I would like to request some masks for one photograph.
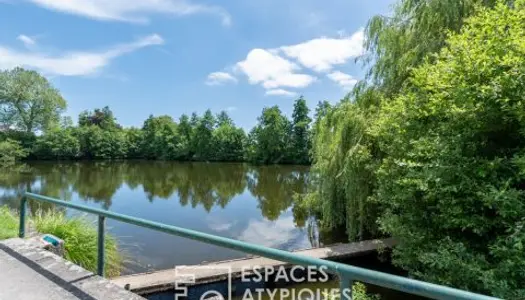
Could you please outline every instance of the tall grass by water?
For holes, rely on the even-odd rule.
[[[65,258],[70,261],[81,266],[90,271],[96,272],[97,266],[97,227],[90,221],[83,217],[76,217],[68,218],[61,212],[53,211],[39,212],[29,218],[29,226],[38,232],[44,234],[51,234],[63,240],[65,244]],[[105,272],[105,276],[111,277],[120,275],[123,257],[119,251],[116,239],[108,234],[105,234],[105,259],[106,265]],[[0,239],[4,239],[16,237],[18,233],[18,216],[7,207],[0,207]]]
[[[10,211],[8,207],[4,206],[0,206],[0,240],[16,237],[18,232],[18,220],[17,216]]]

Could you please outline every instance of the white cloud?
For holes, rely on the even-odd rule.
[[[294,224],[293,216],[286,216],[288,217],[281,218],[273,222],[265,220],[257,220],[251,219],[246,229],[242,232],[238,238],[240,240],[268,247],[292,250],[293,249],[303,249],[311,247],[311,245],[306,234],[299,229],[296,228]]]
[[[229,220],[214,216],[207,216],[206,219],[208,222],[208,226],[213,230],[219,232],[223,232],[230,231],[233,227],[233,226],[237,224],[237,221],[229,221]]]
[[[252,49],[248,54],[246,59],[236,64],[235,69],[239,70],[245,74],[251,84],[262,84],[265,89],[274,89],[280,87],[286,87],[301,88],[309,85],[317,79],[311,75],[296,73],[294,72],[300,70],[300,67],[292,62],[283,58],[269,50],[261,49]]]
[[[111,60],[130,52],[152,45],[159,45],[164,43],[162,37],[156,34],[154,34],[130,43],[117,45],[105,51],[99,52],[85,52],[81,51],[65,53],[61,55],[53,56],[40,53],[26,52],[18,52],[5,47],[0,46],[0,69],[8,69],[18,66],[22,66],[39,70],[47,75],[79,76],[95,74],[111,62]]]
[[[227,107],[225,110],[228,112],[232,112],[237,110],[237,107],[233,106],[229,106],[231,107]]]
[[[24,45],[28,48],[36,44],[36,41],[32,38],[26,35],[25,35],[22,34],[17,37],[17,40],[21,41]]]
[[[329,78],[333,81],[337,83],[346,90],[350,90],[357,82],[357,79],[348,74],[343,73],[339,71],[335,71],[326,75]]]
[[[360,29],[349,37],[342,31],[338,32],[339,37],[333,38],[321,37],[297,44],[270,49],[255,48],[249,51],[245,59],[235,64],[232,69],[236,73],[242,73],[247,76],[249,83],[254,84],[259,84],[266,89],[266,95],[294,96],[298,94],[288,89],[293,88],[297,89],[307,87],[318,79],[314,76],[306,73],[303,68],[326,74],[331,79],[346,89],[350,89],[358,81],[349,75],[338,71],[331,71],[335,66],[345,64],[364,53],[363,43],[364,39],[364,30]]]
[[[280,47],[280,50],[283,51],[286,56],[298,60],[301,64],[318,72],[327,72],[335,65],[345,64],[350,59],[363,54],[363,46],[364,34],[363,30],[360,30],[349,37],[337,38],[318,38],[294,45]]]
[[[140,22],[148,22],[148,14],[155,14],[188,15],[192,14],[203,13],[214,14],[220,16],[224,25],[228,25],[232,22],[229,15],[222,7],[197,4],[194,4],[186,0],[26,0],[42,7],[53,10],[87,17],[98,20],[115,21]]]
[[[224,84],[230,82],[236,83],[237,79],[230,74],[225,72],[213,72],[208,75],[206,82],[207,85],[219,85]]]
[[[289,91],[282,89],[270,89],[272,90],[267,90],[265,94],[268,95],[286,96],[296,96],[297,94],[297,93]]]

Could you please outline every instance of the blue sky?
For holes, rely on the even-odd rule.
[[[123,126],[140,126],[149,115],[170,115],[177,119],[183,113],[227,110],[236,123],[245,128],[252,128],[264,106],[279,105],[287,115],[291,115],[293,101],[300,95],[304,95],[312,109],[319,100],[338,101],[364,73],[361,66],[354,63],[354,58],[362,53],[362,29],[371,15],[388,13],[393,0],[360,1],[356,0],[227,0],[223,1],[195,0],[0,0],[0,69],[11,68],[18,65],[37,70],[49,78],[68,102],[67,114],[75,119],[81,111],[109,105]]]

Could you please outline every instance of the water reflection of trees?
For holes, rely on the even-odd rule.
[[[242,164],[214,163],[182,163],[160,162],[157,161],[153,162],[141,162],[130,164],[126,179],[135,184],[141,184],[148,199],[152,202],[155,197],[165,199],[169,198],[176,193],[182,206],[190,204],[193,208],[200,204],[209,212],[213,206],[219,206],[223,208],[237,195],[241,194],[244,190],[246,185],[246,166]]]
[[[294,193],[304,193],[306,188],[307,174],[307,169],[293,166],[263,166],[261,167],[252,168],[248,174],[248,188],[253,195],[258,200],[260,208],[264,216],[270,220],[276,220],[281,214],[292,206],[293,202]]]
[[[142,188],[147,199],[151,202],[161,199],[169,199],[176,195],[183,206],[196,207],[202,205],[208,212],[214,207],[225,208],[234,197],[241,194],[247,189],[257,200],[262,213],[268,220],[275,220],[292,206],[294,193],[304,193],[307,179],[307,168],[291,166],[276,166],[250,167],[244,164],[226,163],[185,163],[154,161],[128,161],[124,162],[73,162],[59,163],[55,162],[35,163],[20,169],[11,169],[0,173],[0,203],[16,207],[22,191],[29,189],[34,192],[61,199],[70,200],[75,192],[81,200],[99,203],[106,209],[110,208],[115,194],[125,184],[132,189]],[[303,227],[307,216],[303,211],[293,208],[296,225]]]

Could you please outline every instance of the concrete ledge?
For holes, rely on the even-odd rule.
[[[0,242],[0,299],[29,299],[40,300],[55,299],[116,300],[125,299],[138,300],[143,298],[124,289],[112,283],[108,280],[98,276],[52,253],[41,248],[43,244],[37,239],[10,239]]]
[[[228,272],[231,271],[232,277],[237,278],[241,276],[241,271],[252,269],[257,266],[271,266],[276,267],[280,266],[293,267],[290,264],[262,257],[245,258],[186,266],[177,266],[173,269],[123,276],[112,279],[112,282],[122,287],[126,287],[138,294],[144,295],[175,289],[175,282],[192,275],[196,285],[204,284],[221,281],[228,278]],[[295,253],[311,257],[330,260],[335,260],[364,255],[381,249],[394,247],[395,243],[394,239],[389,238],[381,240],[372,240],[343,244],[337,244],[325,247],[293,251]]]

